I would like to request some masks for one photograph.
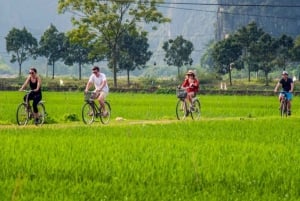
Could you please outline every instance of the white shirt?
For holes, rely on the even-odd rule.
[[[99,77],[98,77],[94,74],[91,75],[89,79],[89,82],[93,83],[95,88],[95,90],[101,90],[100,88],[103,82],[106,81],[106,77],[105,74],[101,73],[99,73]],[[106,83],[104,87],[103,86],[102,91],[106,92],[107,94],[109,90],[107,83]]]

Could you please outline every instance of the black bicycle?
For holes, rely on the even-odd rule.
[[[86,92],[88,93],[84,93],[85,101],[85,103],[82,108],[82,118],[84,123],[86,124],[90,124],[94,122],[96,118],[100,118],[100,121],[104,124],[105,124],[109,123],[111,114],[111,109],[110,104],[106,101],[104,102],[105,106],[105,112],[104,112],[102,107],[98,106],[95,101],[95,97],[96,93],[94,92]]]
[[[281,117],[287,117],[288,115],[288,104],[287,106],[288,101],[286,95],[286,93],[284,92],[280,92],[280,113]]]
[[[34,114],[29,100],[28,99],[31,92],[32,94],[32,90],[26,91],[27,90],[23,90],[26,92],[26,101],[20,104],[19,105],[17,109],[16,116],[17,124],[20,125],[25,125],[34,120]],[[41,100],[37,105],[38,111],[38,121],[34,123],[37,125],[41,125],[44,123],[46,114],[45,108],[44,101]]]
[[[176,115],[178,120],[182,120],[186,118],[187,116],[191,115],[191,118],[196,120],[200,118],[201,114],[201,107],[200,100],[196,97],[195,96],[192,100],[192,104],[191,105],[187,99],[186,100],[187,94],[186,89],[178,87],[176,91],[177,98],[179,99],[176,106]]]

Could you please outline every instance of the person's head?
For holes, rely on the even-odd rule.
[[[94,66],[92,69],[92,71],[94,74],[98,74],[100,72],[100,68],[98,66]]]
[[[193,77],[191,78],[195,78],[195,74],[194,71],[190,70],[185,74],[189,77],[187,78]]]
[[[29,73],[31,76],[35,76],[37,73],[37,72],[36,68],[32,67],[31,67],[29,71]]]
[[[288,77],[288,72],[287,71],[283,71],[282,73],[282,77]]]

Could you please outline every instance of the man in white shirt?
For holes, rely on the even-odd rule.
[[[92,73],[93,72],[89,78],[88,82],[85,89],[85,92],[88,92],[89,88],[94,84],[94,88],[95,88],[94,92],[96,93],[95,99],[98,99],[99,103],[103,110],[103,115],[107,115],[107,113],[104,102],[106,97],[108,94],[109,90],[105,74],[101,73],[100,74],[100,69],[98,66],[94,66],[92,69]]]

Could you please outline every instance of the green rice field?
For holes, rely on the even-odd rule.
[[[0,91],[0,200],[7,201],[192,201],[201,200],[207,201],[268,200],[300,200],[300,104],[299,97],[294,97],[291,117],[281,118],[279,114],[277,95],[271,96],[239,96],[201,95],[202,113],[200,120],[195,121],[190,118],[180,121],[176,119],[175,108],[177,100],[175,95],[120,93],[110,93],[107,98],[112,108],[112,120],[107,126],[98,121],[90,125],[83,124],[81,117],[81,108],[84,102],[82,92],[43,92],[48,118],[43,126],[30,125],[17,127],[15,117],[16,109],[25,93]]]

